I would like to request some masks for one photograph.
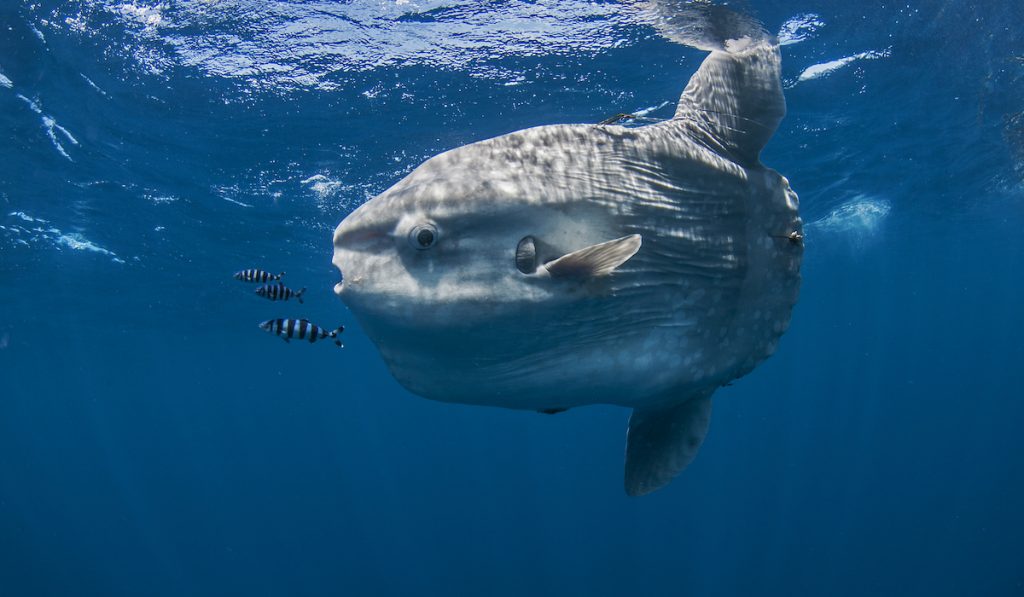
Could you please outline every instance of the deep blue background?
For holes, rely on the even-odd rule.
[[[625,21],[608,25],[620,42],[583,51],[481,52],[468,62],[415,61],[323,70],[331,86],[250,85],[260,77],[222,77],[176,53],[167,38],[227,30],[246,38],[260,3],[224,2],[216,22],[186,19],[169,7],[155,32],[123,17],[127,2],[4,4],[0,11],[0,70],[13,84],[0,90],[0,595],[402,595],[830,594],[1024,595],[1024,280],[1024,73],[1024,14],[1014,2],[855,3],[847,2],[752,2],[748,8],[773,30],[795,14],[816,13],[823,24],[809,40],[783,48],[789,115],[762,157],[800,193],[808,235],[801,300],[776,356],[716,396],[711,433],[694,464],[665,490],[636,500],[621,489],[626,410],[598,406],[554,416],[427,402],[401,390],[333,292],[330,234],[343,215],[435,152],[539,123],[599,121],[610,114],[673,102],[702,56]],[[347,347],[289,345],[259,332],[255,323],[275,316],[306,316],[325,326],[348,325]],[[305,306],[260,301],[229,274],[252,264],[287,270],[289,283],[310,288]],[[533,2],[507,2],[398,16],[408,25],[491,13],[510,18]],[[822,78],[793,84],[805,67],[861,52],[889,50],[889,57],[858,60]],[[28,99],[74,135],[77,146],[55,131],[68,157],[61,156]],[[277,3],[280,23],[307,3]],[[337,185],[315,192],[309,179],[316,174]],[[314,42],[298,63],[319,64]],[[112,252],[74,249],[68,239]]]

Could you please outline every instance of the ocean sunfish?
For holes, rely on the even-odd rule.
[[[687,84],[672,120],[635,128],[586,124],[541,126],[462,146],[431,158],[392,187],[353,211],[335,229],[333,262],[345,275],[334,289],[361,324],[397,380],[412,393],[434,400],[551,412],[592,404],[612,404],[633,408],[626,439],[625,490],[636,496],[661,488],[692,461],[708,430],[712,393],[771,355],[788,325],[800,284],[802,226],[797,199],[786,178],[761,164],[758,156],[785,114],[778,47],[773,40],[746,37],[713,50]]]

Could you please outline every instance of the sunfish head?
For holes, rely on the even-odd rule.
[[[541,148],[530,145],[530,155],[561,154],[554,141],[572,133],[557,126],[527,130],[465,146],[431,158],[399,183],[355,210],[341,222],[334,235],[334,262],[344,277],[334,290],[356,316],[397,379],[414,393],[433,399],[529,408],[531,403],[549,404],[548,389],[572,381],[572,372],[559,365],[574,358],[571,340],[583,337],[591,348],[605,332],[581,328],[583,313],[593,314],[609,291],[609,276],[602,275],[629,259],[640,248],[639,236],[574,260],[569,253],[623,236],[598,207],[567,199],[578,195],[579,185],[572,161],[524,160],[524,145],[541,138]]]

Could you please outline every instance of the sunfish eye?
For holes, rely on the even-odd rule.
[[[535,241],[532,236],[526,236],[519,242],[516,250],[515,263],[518,270],[525,274],[533,274],[536,270],[536,252]]]
[[[435,226],[431,224],[422,224],[413,228],[409,234],[409,240],[414,249],[421,250],[428,249],[436,244],[438,237],[438,232]]]

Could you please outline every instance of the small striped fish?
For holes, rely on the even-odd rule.
[[[339,326],[336,330],[330,331],[315,325],[304,319],[273,319],[262,322],[259,326],[263,330],[279,336],[287,342],[294,338],[301,340],[307,340],[311,343],[331,337],[339,348],[343,346],[338,336],[344,331],[344,326]]]
[[[280,283],[263,285],[254,291],[259,296],[273,301],[280,300],[288,300],[292,297],[296,298],[300,304],[303,303],[302,294],[306,291],[306,287],[298,291],[294,291]]]
[[[260,282],[265,283],[269,281],[278,281],[285,275],[285,271],[275,275],[263,270],[250,268],[234,273],[234,279],[246,282]]]

